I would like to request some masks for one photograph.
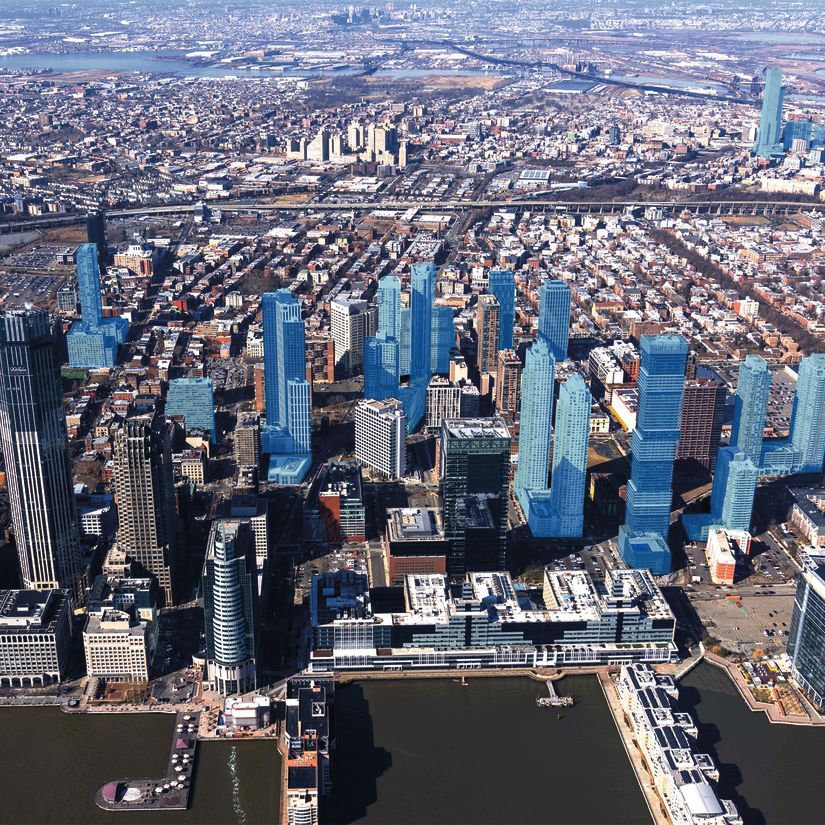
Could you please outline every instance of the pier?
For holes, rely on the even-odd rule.
[[[574,705],[574,700],[572,696],[559,696],[551,679],[546,682],[549,695],[548,697],[537,697],[536,702],[537,706],[542,707],[569,707]]]
[[[188,807],[194,773],[195,754],[197,746],[200,713],[188,713],[178,712],[176,716],[171,748],[165,777],[161,779],[118,779],[107,783],[96,792],[95,801],[99,808],[109,811],[156,811],[184,810]]]

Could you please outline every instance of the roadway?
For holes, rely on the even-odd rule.
[[[825,202],[762,200],[741,200],[707,199],[699,201],[618,200],[614,201],[562,200],[526,197],[516,201],[482,199],[462,200],[395,200],[307,202],[290,204],[250,200],[209,201],[208,206],[212,208],[241,212],[321,212],[376,209],[405,211],[413,208],[430,211],[458,211],[474,209],[507,208],[537,209],[579,213],[620,213],[630,209],[654,208],[702,213],[731,214],[787,213],[805,210],[825,211]],[[45,216],[18,222],[0,222],[0,231],[17,232],[83,223],[85,219],[85,213],[70,213],[56,216]],[[106,214],[108,219],[149,216],[185,214],[194,208],[195,202],[181,204],[110,210]]]

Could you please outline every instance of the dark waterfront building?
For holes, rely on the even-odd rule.
[[[788,653],[793,663],[793,675],[810,699],[821,709],[825,708],[825,557],[819,556],[797,576],[797,585],[788,645]]]
[[[687,381],[684,390],[680,428],[680,440],[676,453],[676,459],[711,470],[715,469],[724,417],[726,393],[724,385],[720,382],[708,377],[698,377]]]
[[[490,419],[449,419],[442,422],[440,441],[441,490],[444,509],[444,532],[449,545],[447,569],[450,576],[460,576],[469,571],[503,569],[506,565],[507,529],[507,515],[509,489],[511,436],[503,419],[495,417]]]
[[[55,340],[48,313],[38,309],[5,311],[0,316],[0,430],[12,520],[24,588],[38,590],[67,588],[77,596],[81,593],[82,561],[79,542],[78,519],[72,485],[71,466],[59,364]]]

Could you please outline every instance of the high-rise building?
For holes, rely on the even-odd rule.
[[[519,411],[521,395],[521,384],[522,364],[515,351],[511,349],[506,349],[498,351],[498,358],[495,387],[496,409],[499,413],[507,413],[514,415]]]
[[[12,520],[24,587],[32,590],[69,589],[77,596],[81,593],[82,560],[78,532],[78,519],[72,485],[71,466],[58,355],[48,313],[38,309],[20,310],[6,309],[0,315],[0,431]]]
[[[566,359],[569,339],[570,315],[570,287],[565,281],[548,279],[542,283],[540,290],[540,298],[538,336],[546,341],[550,349],[551,354],[556,361],[562,361]]]
[[[357,459],[387,478],[401,478],[406,472],[406,445],[407,421],[403,405],[397,400],[391,398],[383,400],[363,400],[357,405],[355,413],[355,454]]]
[[[671,567],[671,557],[667,542],[671,512],[673,465],[678,442],[685,371],[688,349],[686,341],[678,335],[642,335],[640,344],[641,358],[637,419],[632,438],[631,478],[627,488],[626,522],[620,529],[619,546],[623,559],[632,567],[647,567],[657,574],[668,573]]]
[[[825,558],[817,555],[798,575],[790,630],[788,640],[788,653],[792,662],[794,679],[820,711],[825,708]]]
[[[748,456],[732,447],[720,449],[711,497],[712,523],[728,530],[750,531],[753,505],[758,475],[758,468]]]
[[[348,377],[362,372],[364,339],[372,334],[370,319],[370,307],[366,301],[350,296],[338,296],[330,303],[330,324],[335,347],[335,360],[337,374],[341,377]]]
[[[409,376],[411,368],[411,329],[412,313],[410,307],[402,307],[400,313],[400,365],[399,367],[401,376]]]
[[[468,571],[506,568],[511,437],[504,420],[496,418],[450,419],[442,422],[440,445],[441,492],[444,510],[444,530],[448,545],[447,570],[451,577],[459,577]]]
[[[299,302],[287,289],[281,289],[273,293],[265,293],[263,297],[263,316],[266,418],[267,427],[262,433],[262,451],[270,455],[268,477],[270,482],[286,484],[299,484],[311,464],[311,389],[306,377],[305,331]]]
[[[522,375],[518,463],[514,483],[514,491],[525,514],[529,517],[530,505],[528,491],[547,490],[548,484],[553,406],[552,407],[555,361],[545,338],[538,338],[526,352],[524,369]]]
[[[817,353],[808,356],[800,361],[790,426],[790,438],[792,447],[800,456],[799,473],[822,473],[825,459],[825,354]]]
[[[364,348],[364,398],[369,399],[381,400],[397,396],[400,382],[399,365],[400,348],[399,343],[396,339],[383,336],[380,332],[379,335],[365,339]]]
[[[101,210],[86,215],[86,225],[87,243],[95,245],[98,255],[98,259],[101,264],[104,262],[107,250],[106,222],[105,213]]]
[[[411,282],[411,338],[410,375],[411,383],[422,384],[422,396],[432,375],[431,354],[431,345],[433,308],[435,297],[435,266],[431,263],[413,263]]]
[[[784,99],[784,90],[782,84],[782,71],[778,68],[770,68],[765,71],[765,81],[760,122],[753,151],[757,157],[766,158],[783,154],[782,137],[782,115]]]
[[[217,443],[217,435],[215,419],[215,409],[213,389],[213,383],[210,378],[194,377],[187,377],[170,380],[167,394],[165,412],[168,417],[183,416],[186,430],[200,429],[209,432],[211,441]]]
[[[379,279],[377,295],[378,315],[378,334],[400,341],[401,333],[401,281],[396,275],[389,275]]]
[[[67,337],[67,343],[70,365],[85,368],[104,368],[113,366],[116,360],[118,345],[124,342],[128,333],[128,322],[123,318],[103,318],[100,278],[100,265],[97,245],[88,243],[79,246],[76,253],[76,263],[78,290],[81,306],[82,320],[74,323]]]
[[[724,385],[715,379],[707,377],[698,377],[686,382],[684,393],[680,426],[681,437],[677,449],[676,458],[711,471],[715,468],[724,418],[726,393]]]
[[[258,415],[254,413],[239,414],[237,425],[234,431],[234,447],[235,461],[238,467],[259,467],[261,458],[261,434],[260,419]]]
[[[477,365],[481,376],[495,374],[497,369],[500,317],[500,306],[494,295],[479,295],[476,313],[477,357]]]
[[[515,321],[515,281],[513,272],[509,270],[490,270],[488,277],[488,290],[498,301],[500,308],[500,318],[498,348],[502,350],[508,350],[513,348],[513,337]]]
[[[170,429],[163,417],[142,416],[128,419],[115,435],[113,456],[114,466],[114,482],[119,524],[117,535],[118,549],[139,568],[142,574],[155,578],[167,606],[174,602],[177,570],[178,538],[175,508]]]
[[[242,520],[227,519],[213,522],[208,541],[201,582],[204,600],[204,619],[206,642],[206,665],[204,678],[211,688],[224,695],[252,691],[256,686],[256,639],[258,607],[257,581],[254,548],[249,525]]]
[[[574,373],[561,386],[556,411],[553,447],[550,507],[552,518],[551,528],[553,536],[568,537],[581,537],[583,530],[583,513],[592,397],[581,375]]]
[[[457,383],[451,381],[445,377],[436,375],[430,381],[427,391],[427,414],[426,425],[429,430],[440,430],[442,420],[461,417],[461,389]]]
[[[736,395],[734,401],[734,416],[731,433],[731,446],[743,453],[756,465],[760,464],[761,459],[763,436],[771,386],[771,375],[766,361],[758,356],[748,355],[739,367]]]
[[[449,371],[451,349],[455,347],[454,311],[450,306],[436,305],[433,309],[433,321],[431,343],[431,369],[433,374],[447,375]]]

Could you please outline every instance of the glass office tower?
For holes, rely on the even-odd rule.
[[[365,339],[364,350],[364,398],[372,400],[383,400],[397,396],[399,387],[399,356],[400,348],[397,340],[380,336]]]
[[[757,157],[766,158],[783,154],[782,137],[782,115],[784,99],[784,90],[782,86],[782,71],[778,68],[766,69],[760,122],[753,151]]]
[[[299,483],[311,463],[311,391],[306,376],[306,358],[304,325],[299,302],[287,289],[280,289],[275,292],[263,294],[263,320],[266,428],[262,433],[262,451],[270,454],[269,481],[286,484]]]
[[[680,435],[681,409],[688,349],[687,342],[679,335],[644,335],[641,339],[641,362],[639,374],[639,396],[636,426],[632,438],[631,478],[627,488],[626,522],[620,530],[619,545],[624,560],[632,567],[647,567],[657,574],[669,572],[672,563],[667,543],[672,499],[672,482],[675,454]]]
[[[800,362],[790,427],[790,440],[795,452],[800,456],[799,473],[822,473],[825,459],[825,354],[818,353],[807,356]]]
[[[577,537],[583,534],[583,512],[592,398],[582,376],[576,373],[561,385],[556,411],[554,431],[550,506],[554,522],[553,535],[560,537]]]
[[[551,442],[553,389],[555,361],[545,340],[540,337],[526,352],[524,368],[522,374],[521,408],[518,450],[518,463],[514,483],[514,491],[525,514],[529,519],[530,501],[528,491],[546,490],[548,486],[550,446]]]
[[[17,310],[7,309],[0,314],[0,439],[5,462],[6,483],[24,589],[69,588],[76,597],[81,594],[82,556],[80,546],[62,387],[57,349],[48,314],[40,309]]]
[[[217,442],[213,383],[210,378],[192,377],[170,380],[166,400],[165,412],[168,417],[177,416],[183,416],[186,430],[200,429],[208,431],[212,442]]]
[[[124,317],[103,318],[98,249],[95,244],[88,243],[79,245],[76,254],[76,271],[79,297],[81,306],[82,320],[74,323],[67,337],[67,344],[70,366],[91,369],[100,369],[114,366],[117,356],[118,346],[127,339],[129,325]]]
[[[570,286],[564,281],[547,279],[540,287],[540,298],[538,336],[546,341],[550,349],[551,354],[556,361],[566,360],[569,337],[570,315]]]
[[[762,450],[763,435],[771,385],[771,375],[766,361],[758,356],[748,355],[739,368],[736,396],[734,400],[734,418],[731,433],[731,446],[741,452],[755,464],[759,466]]]
[[[788,654],[792,661],[794,678],[814,704],[821,710],[825,707],[825,566],[822,562],[822,557],[817,557],[817,565],[811,565],[798,574],[794,605],[788,640]]]
[[[401,334],[401,283],[399,278],[393,274],[380,279],[377,294],[378,316],[378,335],[400,340]]]
[[[412,383],[421,383],[425,388],[432,376],[431,361],[431,343],[433,308],[435,297],[435,267],[433,263],[413,263],[411,283],[411,333],[410,378]]]
[[[488,277],[488,291],[495,296],[500,306],[499,338],[498,345],[498,350],[512,349],[515,320],[515,284],[514,273],[510,270],[491,270]]]
[[[433,321],[431,345],[431,366],[433,374],[445,375],[449,373],[450,351],[455,345],[454,311],[450,306],[436,305],[433,309]]]

